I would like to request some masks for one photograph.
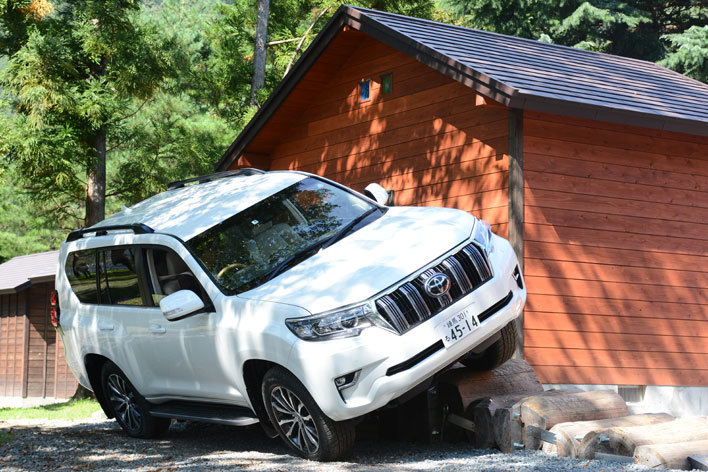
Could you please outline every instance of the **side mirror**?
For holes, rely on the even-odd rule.
[[[385,188],[380,185],[376,183],[372,183],[366,186],[364,193],[367,196],[372,199],[381,205],[388,205],[390,198],[390,194]]]
[[[186,316],[204,308],[205,306],[203,302],[197,294],[190,290],[180,290],[163,298],[159,304],[164,316],[168,320],[174,320]]]

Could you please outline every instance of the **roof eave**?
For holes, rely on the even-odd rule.
[[[520,93],[510,102],[509,107],[514,108],[561,115],[626,125],[655,129],[665,131],[697,135],[708,136],[708,123],[700,121],[692,120],[669,116],[664,116],[632,110],[602,106],[524,94]]]
[[[14,294],[22,291],[28,288],[32,284],[28,281],[25,282],[15,287],[10,287],[0,288],[0,295],[5,295]]]

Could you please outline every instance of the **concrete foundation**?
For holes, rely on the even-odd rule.
[[[639,386],[595,385],[572,385],[585,391],[608,389],[618,392],[625,400],[632,414],[665,412],[677,417],[696,416],[703,416],[708,415],[708,387],[660,386]],[[557,384],[545,384],[545,389],[556,388],[562,389],[571,385]]]

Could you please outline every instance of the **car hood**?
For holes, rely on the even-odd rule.
[[[242,293],[238,297],[296,305],[316,314],[366,300],[425,266],[469,238],[476,218],[463,211],[445,208],[419,207],[392,207],[380,218],[295,266],[272,280],[252,290]]]

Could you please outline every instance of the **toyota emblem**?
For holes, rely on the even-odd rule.
[[[435,297],[440,297],[444,295],[449,291],[451,284],[450,278],[446,274],[440,273],[436,273],[429,277],[426,281],[424,285],[425,292],[430,296]]]

